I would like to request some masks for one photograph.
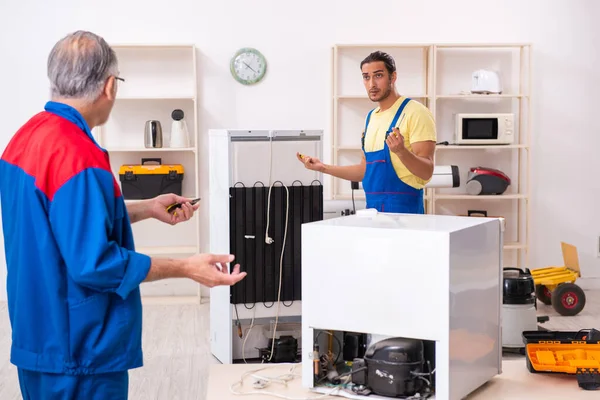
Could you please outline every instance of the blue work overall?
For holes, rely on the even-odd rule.
[[[366,197],[366,208],[376,208],[379,212],[397,213],[424,214],[423,197],[423,189],[417,189],[403,182],[398,176],[392,163],[389,147],[385,141],[397,123],[405,107],[411,99],[406,98],[402,103],[395,115],[391,124],[386,132],[383,149],[378,151],[368,152],[365,151],[364,142],[368,127],[371,115],[374,110],[370,111],[367,116],[365,130],[362,140],[362,149],[365,155],[366,161],[366,169],[363,181],[363,187]]]

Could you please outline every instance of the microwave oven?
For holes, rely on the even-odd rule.
[[[460,145],[505,145],[514,143],[514,114],[510,113],[488,113],[471,114],[462,113],[456,114],[455,139],[455,144]]]

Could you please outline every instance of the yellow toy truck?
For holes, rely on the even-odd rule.
[[[546,305],[550,305],[560,314],[564,316],[573,316],[579,314],[583,309],[585,305],[586,299],[583,289],[574,282],[581,276],[577,249],[575,246],[562,242],[561,243],[564,266],[551,266],[544,268],[531,270],[536,290],[536,295],[538,300]]]

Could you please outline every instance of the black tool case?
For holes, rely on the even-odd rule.
[[[182,196],[182,183],[184,176],[184,170],[182,165],[178,164],[162,164],[162,159],[158,158],[142,158],[141,164],[121,165],[119,172],[122,192],[125,199],[149,199],[162,194],[173,193]],[[158,164],[146,164],[150,162],[154,162]]]

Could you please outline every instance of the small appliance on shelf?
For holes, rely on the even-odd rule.
[[[460,145],[506,145],[515,143],[515,137],[514,133],[515,129],[515,117],[513,113],[460,113],[455,115],[455,144]]]
[[[170,147],[175,148],[185,148],[189,147],[189,134],[186,122],[184,119],[184,112],[180,109],[176,109],[172,112],[171,116],[173,120],[172,122],[170,138]]]
[[[163,148],[163,136],[162,127],[160,121],[156,120],[149,120],[145,122],[144,140],[144,144],[146,148]]]
[[[468,194],[473,195],[499,195],[503,194],[511,183],[510,178],[502,172],[496,169],[481,167],[475,167],[470,169],[467,178],[466,189]]]
[[[479,69],[481,70],[474,71],[472,75],[472,84],[471,93],[476,94],[502,94],[502,87],[500,79],[499,74],[495,71],[484,69]]]

